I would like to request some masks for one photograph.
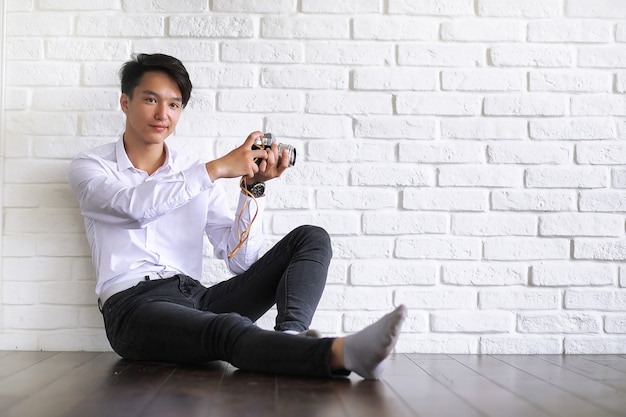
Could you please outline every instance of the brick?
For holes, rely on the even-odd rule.
[[[579,117],[577,118],[550,118],[542,120],[532,120],[529,124],[530,136],[532,139],[565,140],[582,140],[605,139],[612,139],[617,137],[617,128],[614,120],[604,117],[591,118]]]
[[[397,46],[398,64],[402,66],[441,67],[469,67],[482,66],[486,63],[485,54],[485,50],[484,46],[470,45],[443,44],[437,43],[401,44]]]
[[[607,43],[612,41],[613,37],[613,25],[608,22],[602,21],[578,20],[544,20],[528,23],[528,41],[533,42],[544,42],[565,43],[569,42],[592,43]]]
[[[12,332],[3,330],[1,339],[0,340],[0,349],[5,350],[14,350],[35,351],[39,350],[38,335],[34,333],[29,333],[27,334],[21,331]]]
[[[480,353],[493,355],[502,354],[520,354],[525,355],[548,354],[561,354],[563,351],[563,346],[562,337],[556,336],[550,336],[532,337],[525,335],[523,336],[487,336],[481,337],[480,344]]]
[[[352,79],[353,89],[358,90],[382,90],[386,91],[395,90],[422,91],[434,91],[439,84],[437,71],[409,68],[393,68],[358,68],[352,71]]]
[[[468,333],[507,333],[514,329],[515,317],[511,312],[493,311],[464,311],[455,311],[433,312],[430,318],[431,329],[433,332]]]
[[[353,185],[371,185],[404,186],[417,186],[434,185],[435,181],[435,174],[433,168],[419,166],[412,164],[397,164],[393,166],[383,165],[379,165],[356,166],[351,169],[350,182]]]
[[[119,63],[112,63],[100,62],[96,64],[88,63],[83,65],[80,71],[79,79],[82,80],[82,85],[88,86],[109,87],[115,87],[119,89],[120,80],[118,75],[119,67]]]
[[[496,16],[501,17],[505,16],[528,17],[550,17],[562,15],[562,5],[560,0],[511,0],[504,2],[497,0],[479,0],[477,4],[477,13],[481,16]]]
[[[320,209],[344,209],[373,210],[387,208],[395,208],[397,205],[397,192],[389,189],[373,189],[369,187],[365,188],[342,188],[330,189],[328,188],[317,190],[316,195],[316,207]]]
[[[362,218],[364,232],[369,235],[375,234],[386,235],[428,234],[442,234],[447,232],[447,216],[440,214],[436,214],[412,212],[402,212],[394,213],[378,211],[373,213],[364,213]]]
[[[313,138],[346,137],[351,129],[351,121],[348,117],[319,115],[305,115],[295,116],[276,115],[266,117],[266,130],[282,137],[293,137],[300,138],[304,137]]]
[[[602,190],[596,190],[592,191],[581,191],[580,196],[580,211],[587,212],[626,212],[626,192],[613,190],[608,191]]]
[[[112,61],[110,60],[120,61],[127,60],[130,54],[130,45],[128,41],[122,40],[73,39],[71,40],[64,39],[60,40],[51,40],[47,42],[46,51],[46,55],[49,59],[56,60],[89,61]]]
[[[612,289],[570,289],[565,292],[564,305],[566,309],[575,310],[587,310],[612,311],[624,311],[626,308],[626,291],[622,290]]]
[[[261,37],[271,39],[350,39],[350,20],[345,17],[324,17],[310,16],[294,18],[292,15],[288,17],[266,17],[261,20]]]
[[[4,46],[7,62],[22,60],[42,60],[44,56],[44,44],[42,40],[36,39],[7,39]]]
[[[608,171],[602,167],[533,167],[526,170],[525,182],[527,187],[532,188],[604,188],[609,184]]]
[[[480,258],[481,252],[481,247],[480,242],[470,239],[443,237],[431,237],[427,238],[419,237],[401,237],[396,240],[395,256],[404,259],[434,259],[457,260],[476,260]]]
[[[300,225],[308,223],[321,226],[327,230],[331,234],[354,235],[359,233],[360,229],[360,220],[358,215],[351,213],[335,212],[329,212],[325,211],[314,214],[308,213],[284,213],[272,223],[272,229],[275,233],[282,234],[286,234]]]
[[[598,286],[611,285],[615,284],[616,278],[616,271],[614,266],[594,263],[578,262],[563,263],[559,262],[542,262],[536,264],[531,267],[531,283],[536,286],[562,286],[566,287],[575,286]]]
[[[4,258],[3,263],[9,262],[8,257],[26,257],[27,260],[36,250],[36,238],[31,235],[4,235],[3,242],[2,254]]]
[[[602,239],[583,238],[574,240],[574,259],[604,260],[621,261],[626,260],[626,240],[622,239]]]
[[[539,233],[542,236],[597,236],[618,237],[624,235],[624,217],[619,215],[602,214],[572,213],[566,214],[553,214],[540,216]]]
[[[526,36],[525,25],[521,22],[513,20],[487,19],[457,19],[441,23],[441,38],[445,41],[452,41],[489,42],[521,42],[525,40]]]
[[[124,0],[124,10],[132,12],[140,12],[144,13],[148,10],[173,13],[178,12],[208,12],[208,5],[206,1],[200,0],[187,0],[182,2],[175,0]]]
[[[626,116],[626,111],[624,108],[626,105],[626,98],[620,96],[606,95],[594,95],[592,96],[588,96],[572,97],[571,102],[572,115],[577,116]]]
[[[177,127],[177,135],[195,137],[220,136],[236,135],[238,138],[235,146],[230,146],[227,151],[220,152],[219,155],[224,155],[235,147],[241,145],[241,138],[246,137],[251,132],[257,130],[263,124],[263,120],[262,116],[251,114],[240,114],[218,113],[208,115],[198,112],[189,112],[180,121]],[[226,141],[220,141],[217,145],[218,149]],[[269,132],[274,129],[268,129]]]
[[[392,45],[384,43],[364,42],[312,42],[307,45],[306,62],[313,64],[330,64],[353,65],[388,65],[394,62],[394,50]]]
[[[559,309],[561,305],[560,294],[559,290],[553,289],[538,289],[524,288],[516,289],[506,288],[504,289],[484,289],[479,292],[478,299],[479,308],[482,310],[493,309],[518,310],[552,310]]]
[[[579,67],[608,68],[622,68],[626,67],[626,52],[623,47],[617,46],[598,45],[596,46],[580,46],[578,49],[578,58],[577,62]]]
[[[136,40],[133,44],[133,51],[139,53],[162,53],[174,56],[182,61],[190,72],[190,63],[195,62],[210,62],[216,59],[218,52],[218,46],[217,42],[211,40],[195,39],[187,39],[183,42],[176,38],[165,38],[160,37],[158,38]],[[191,81],[194,82],[194,89],[196,86],[194,76]],[[116,69],[113,73],[118,73]]]
[[[417,19],[414,17],[399,17],[395,16],[385,17],[376,16],[372,17],[358,17],[353,19],[353,39],[371,40],[437,40],[439,33],[439,23],[431,19]]]
[[[396,345],[395,351],[399,353],[419,353],[430,354],[434,352],[445,354],[477,354],[479,350],[478,343],[479,336],[457,336],[446,334],[430,334],[430,333],[425,335],[405,334],[399,339]]]
[[[626,334],[626,315],[620,314],[616,315],[606,315],[604,323],[604,329],[606,333],[621,334]]]
[[[297,1],[293,0],[277,0],[269,2],[251,2],[244,0],[213,0],[212,5],[212,10],[219,12],[259,13],[290,13],[296,11]]]
[[[403,193],[402,208],[412,210],[454,211],[485,211],[488,207],[488,191],[484,190],[456,188],[450,188],[443,189],[439,188],[406,189]]]
[[[391,117],[377,116],[369,117],[355,117],[354,130],[355,137],[374,138],[415,139],[432,139],[436,137],[436,122],[431,118],[424,118],[405,116],[395,116]]]
[[[284,185],[279,187],[277,184],[272,184],[271,189],[272,193],[267,195],[268,202],[268,206],[277,209],[308,209],[310,206],[310,191],[299,187],[290,186]]]
[[[615,167],[612,171],[612,186],[615,188],[626,188],[626,169],[616,168]]]
[[[15,209],[7,209],[5,212],[5,231],[9,233],[53,233],[74,232],[79,233],[84,231],[84,227],[82,223],[82,218],[78,212],[74,209],[45,208],[29,209],[25,208],[19,209]]]
[[[237,63],[301,63],[304,58],[303,46],[299,44],[280,41],[266,42],[262,43],[254,42],[238,41],[236,42],[228,41],[222,43],[220,59],[224,62]]]
[[[190,16],[173,16],[169,18],[169,35],[175,37],[223,38],[251,38],[253,35],[253,23],[251,18],[243,16],[192,15]],[[225,45],[233,45],[229,42],[225,42]]]
[[[55,109],[60,111],[69,110],[79,111],[84,110],[117,110],[119,105],[119,91],[96,89],[98,90],[71,88],[64,89],[56,88],[40,88],[33,92],[33,105],[30,107],[34,110],[44,111],[50,108],[50,102],[55,102]]]
[[[46,351],[61,351],[65,350],[72,351],[105,352],[113,351],[106,337],[106,334],[100,329],[87,332],[82,330],[47,333],[42,334],[39,338],[38,349]]]
[[[415,142],[401,142],[398,147],[399,161],[404,162],[431,163],[480,163],[484,162],[485,148],[483,144],[472,141],[452,141],[448,142],[427,143]]]
[[[518,187],[522,185],[522,172],[519,168],[476,165],[470,165],[466,166],[443,166],[439,168],[439,176],[438,181],[439,185],[444,187],[449,186],[497,187]]]
[[[106,113],[100,112],[94,113],[86,113],[81,115],[79,120],[80,134],[86,136],[105,136],[117,138],[124,128],[125,124],[125,117],[123,113],[119,112],[108,112]],[[181,127],[184,126],[181,122]]]
[[[8,184],[4,186],[5,193],[3,203],[6,208],[19,207],[31,207],[29,208],[42,207],[78,208],[78,204],[76,199],[68,184],[26,184],[14,185]]]
[[[328,162],[391,162],[396,160],[395,151],[395,147],[385,141],[353,140],[344,139],[340,141],[336,140],[316,140],[308,144],[308,152],[307,156],[309,161]]]
[[[488,55],[490,60],[494,66],[499,67],[570,67],[574,65],[574,58],[572,50],[568,47],[562,46],[550,46],[522,44],[512,46],[496,46],[489,48]]]
[[[327,286],[321,299],[318,308],[323,311],[328,310],[335,310],[337,305],[341,305],[344,311],[357,310],[373,311],[374,310],[382,310],[387,311],[393,306],[392,301],[392,291],[389,289],[373,288],[357,287]]]
[[[189,65],[187,68],[193,83],[194,88],[249,88],[253,86],[254,71],[248,68],[217,68],[202,66]]]
[[[219,93],[217,97],[217,107],[219,111],[228,112],[242,112],[246,113],[265,112],[269,113],[294,112],[301,110],[303,107],[304,98],[301,93],[295,92],[271,92],[254,90],[252,91],[227,91]]]
[[[310,92],[307,96],[305,109],[307,113],[322,114],[386,114],[391,115],[393,111],[392,98],[392,94],[382,93],[361,92],[355,93],[323,92]]]
[[[436,15],[474,15],[474,10],[471,3],[463,0],[389,0],[389,13],[394,14]]]
[[[517,330],[522,333],[599,333],[601,330],[601,320],[599,316],[595,315],[580,313],[561,313],[533,314],[525,313],[518,316],[517,325]]]
[[[302,11],[306,13],[357,13],[380,12],[380,0],[346,0],[339,2],[332,0],[302,0]],[[226,2],[230,0],[222,0]]]
[[[38,303],[39,299],[39,288],[38,284],[32,283],[10,282],[5,282],[3,285],[2,301],[3,305],[34,305]]]
[[[572,211],[577,209],[577,196],[576,192],[548,190],[494,190],[491,194],[491,202],[493,210],[532,211]]]
[[[47,37],[58,37],[67,36],[71,34],[72,21],[71,16],[66,14],[49,12],[30,12],[28,13],[7,13],[6,24],[6,33],[7,37],[36,37],[40,38]]]
[[[437,284],[439,273],[438,268],[433,264],[411,261],[368,261],[353,262],[350,268],[350,284],[360,286],[380,286],[384,287],[401,285],[406,286],[420,286],[433,285]]]
[[[84,233],[71,234],[69,233],[57,233],[53,234],[41,234],[37,235],[36,248],[35,254],[44,257],[82,257],[91,256],[90,248]]]
[[[80,65],[76,63],[69,63],[47,62],[35,66],[31,63],[17,62],[7,62],[6,66],[5,81],[7,86],[73,86],[78,85],[80,78]]]
[[[345,89],[348,85],[349,76],[347,71],[343,69],[304,67],[284,67],[278,68],[269,67],[261,69],[261,86],[271,88],[319,89]]]
[[[476,306],[476,291],[470,288],[465,289],[455,288],[451,289],[436,287],[430,289],[404,289],[396,291],[394,301],[398,304],[403,304],[410,308],[415,308],[423,310],[454,309],[452,310],[463,309],[461,310],[474,309]]]
[[[142,15],[128,17],[116,15],[80,15],[76,17],[76,35],[80,36],[95,37],[132,37],[137,36],[158,37],[165,35],[165,23],[162,17],[158,16]]]
[[[480,118],[447,118],[441,120],[441,135],[443,138],[458,139],[479,139],[482,141],[491,139],[496,140],[513,140],[526,138],[528,136],[527,129],[527,122],[518,118],[496,118],[482,117]]]
[[[39,302],[48,305],[81,305],[85,304],[85,300],[89,300],[95,303],[96,299],[95,290],[95,281],[91,282],[62,282],[57,281],[40,284],[39,297]]]
[[[521,91],[525,90],[527,81],[525,72],[513,70],[491,69],[479,68],[481,69],[465,69],[443,70],[441,74],[442,84],[442,90],[471,91]]]
[[[30,104],[31,99],[30,97],[30,93],[27,89],[15,88],[7,88],[6,92],[4,108],[6,110],[26,110]]]
[[[296,185],[307,184],[310,186],[320,185],[327,186],[346,186],[350,175],[349,168],[340,166],[332,167],[309,163],[298,168],[292,174],[289,181],[292,184]]]
[[[354,313],[345,313],[343,321],[343,330],[348,333],[351,333],[359,331],[380,319],[382,313],[356,312]],[[402,329],[403,332],[420,333],[428,331],[428,319],[426,313],[416,313],[410,312],[407,316],[403,324]]]
[[[626,18],[626,4],[609,0],[595,0],[591,3],[586,0],[569,0],[566,4],[566,16],[583,17],[587,18],[591,17]]]
[[[461,95],[444,93],[444,94],[435,93],[431,94],[423,93],[398,93],[395,100],[397,113],[401,115],[405,114],[428,115],[461,116],[480,115],[482,110],[482,98],[469,95]]]
[[[525,285],[527,282],[528,268],[523,265],[518,265],[509,263],[477,262],[455,262],[442,265],[442,282],[446,284],[469,286],[493,286],[516,285]]]
[[[40,0],[38,3],[38,8],[44,10],[60,10],[64,11],[87,10],[93,11],[108,10],[119,10],[120,6],[118,0],[102,0],[95,2],[86,2],[79,0]],[[129,1],[125,1],[126,11],[130,7]]]
[[[569,336],[565,338],[564,345],[564,353],[573,355],[580,354],[621,354],[626,343],[626,337],[611,337],[575,336]]]
[[[507,143],[506,142],[490,144],[487,148],[488,162],[496,164],[565,164],[572,161],[574,152],[571,146],[554,144],[530,143]]]
[[[333,259],[349,259],[353,260],[364,259],[385,259],[391,257],[393,250],[393,240],[385,237],[369,237],[359,236],[357,237],[334,237],[333,242]]]
[[[565,97],[552,95],[540,94],[534,94],[530,95],[520,95],[488,96],[484,98],[484,111],[486,115],[507,116],[561,116],[566,115],[568,105]]]
[[[3,309],[4,322],[7,329],[20,330],[51,330],[73,328],[78,327],[78,314],[75,308],[71,307],[55,306],[5,306]]]
[[[575,92],[601,92],[608,93],[612,91],[612,75],[604,72],[592,71],[570,70],[566,71],[558,70],[548,70],[544,71],[531,71],[529,74],[529,91]]]
[[[455,235],[466,236],[534,236],[537,232],[537,220],[535,216],[531,216],[515,214],[502,214],[498,213],[480,214],[453,214],[451,220],[451,233]]]
[[[568,259],[570,250],[569,240],[553,238],[554,239],[523,237],[504,237],[502,238],[493,238],[485,241],[484,246],[484,259],[502,261],[527,260]]]
[[[8,133],[15,133],[26,134],[35,136],[42,135],[75,136],[77,132],[77,123],[76,116],[70,113],[66,114],[60,114],[49,112],[29,112],[25,113],[10,113],[5,116],[5,122],[4,131]]]

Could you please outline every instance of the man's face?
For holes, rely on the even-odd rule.
[[[125,140],[129,140],[136,143],[155,144],[163,143],[168,136],[174,131],[182,111],[182,94],[177,84],[170,76],[163,72],[146,72],[132,93],[132,100],[127,94],[122,94],[120,101],[121,107],[127,117],[126,124]]]

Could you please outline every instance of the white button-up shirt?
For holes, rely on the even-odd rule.
[[[98,281],[96,291],[98,297],[108,286],[128,280],[136,280],[144,275],[174,271],[199,279],[202,275],[203,237],[204,232],[213,246],[215,256],[225,260],[230,270],[235,273],[243,273],[257,258],[263,241],[262,220],[264,197],[250,202],[240,222],[239,230],[244,231],[258,207],[258,214],[245,244],[231,260],[227,256],[239,243],[238,229],[234,214],[239,212],[246,198],[241,192],[237,212],[229,209],[224,188],[210,180],[204,163],[177,153],[166,146],[166,161],[152,176],[134,167],[126,154],[122,138],[116,142],[92,149],[79,155],[71,162],[69,170],[69,183],[79,201]]]

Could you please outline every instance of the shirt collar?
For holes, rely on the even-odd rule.
[[[134,166],[128,157],[127,153],[126,153],[123,141],[123,134],[115,146],[115,150],[118,169],[120,172],[128,169],[135,168]],[[169,149],[166,143],[164,143],[164,147],[166,154],[166,159],[162,167],[157,170],[169,170],[172,168],[173,164],[172,154]]]

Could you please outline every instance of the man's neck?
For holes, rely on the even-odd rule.
[[[166,152],[164,143],[156,144],[138,144],[135,142],[128,140],[125,133],[124,136],[124,145],[127,156],[135,168],[145,171],[149,175],[153,174],[156,170],[164,164],[166,159]]]

